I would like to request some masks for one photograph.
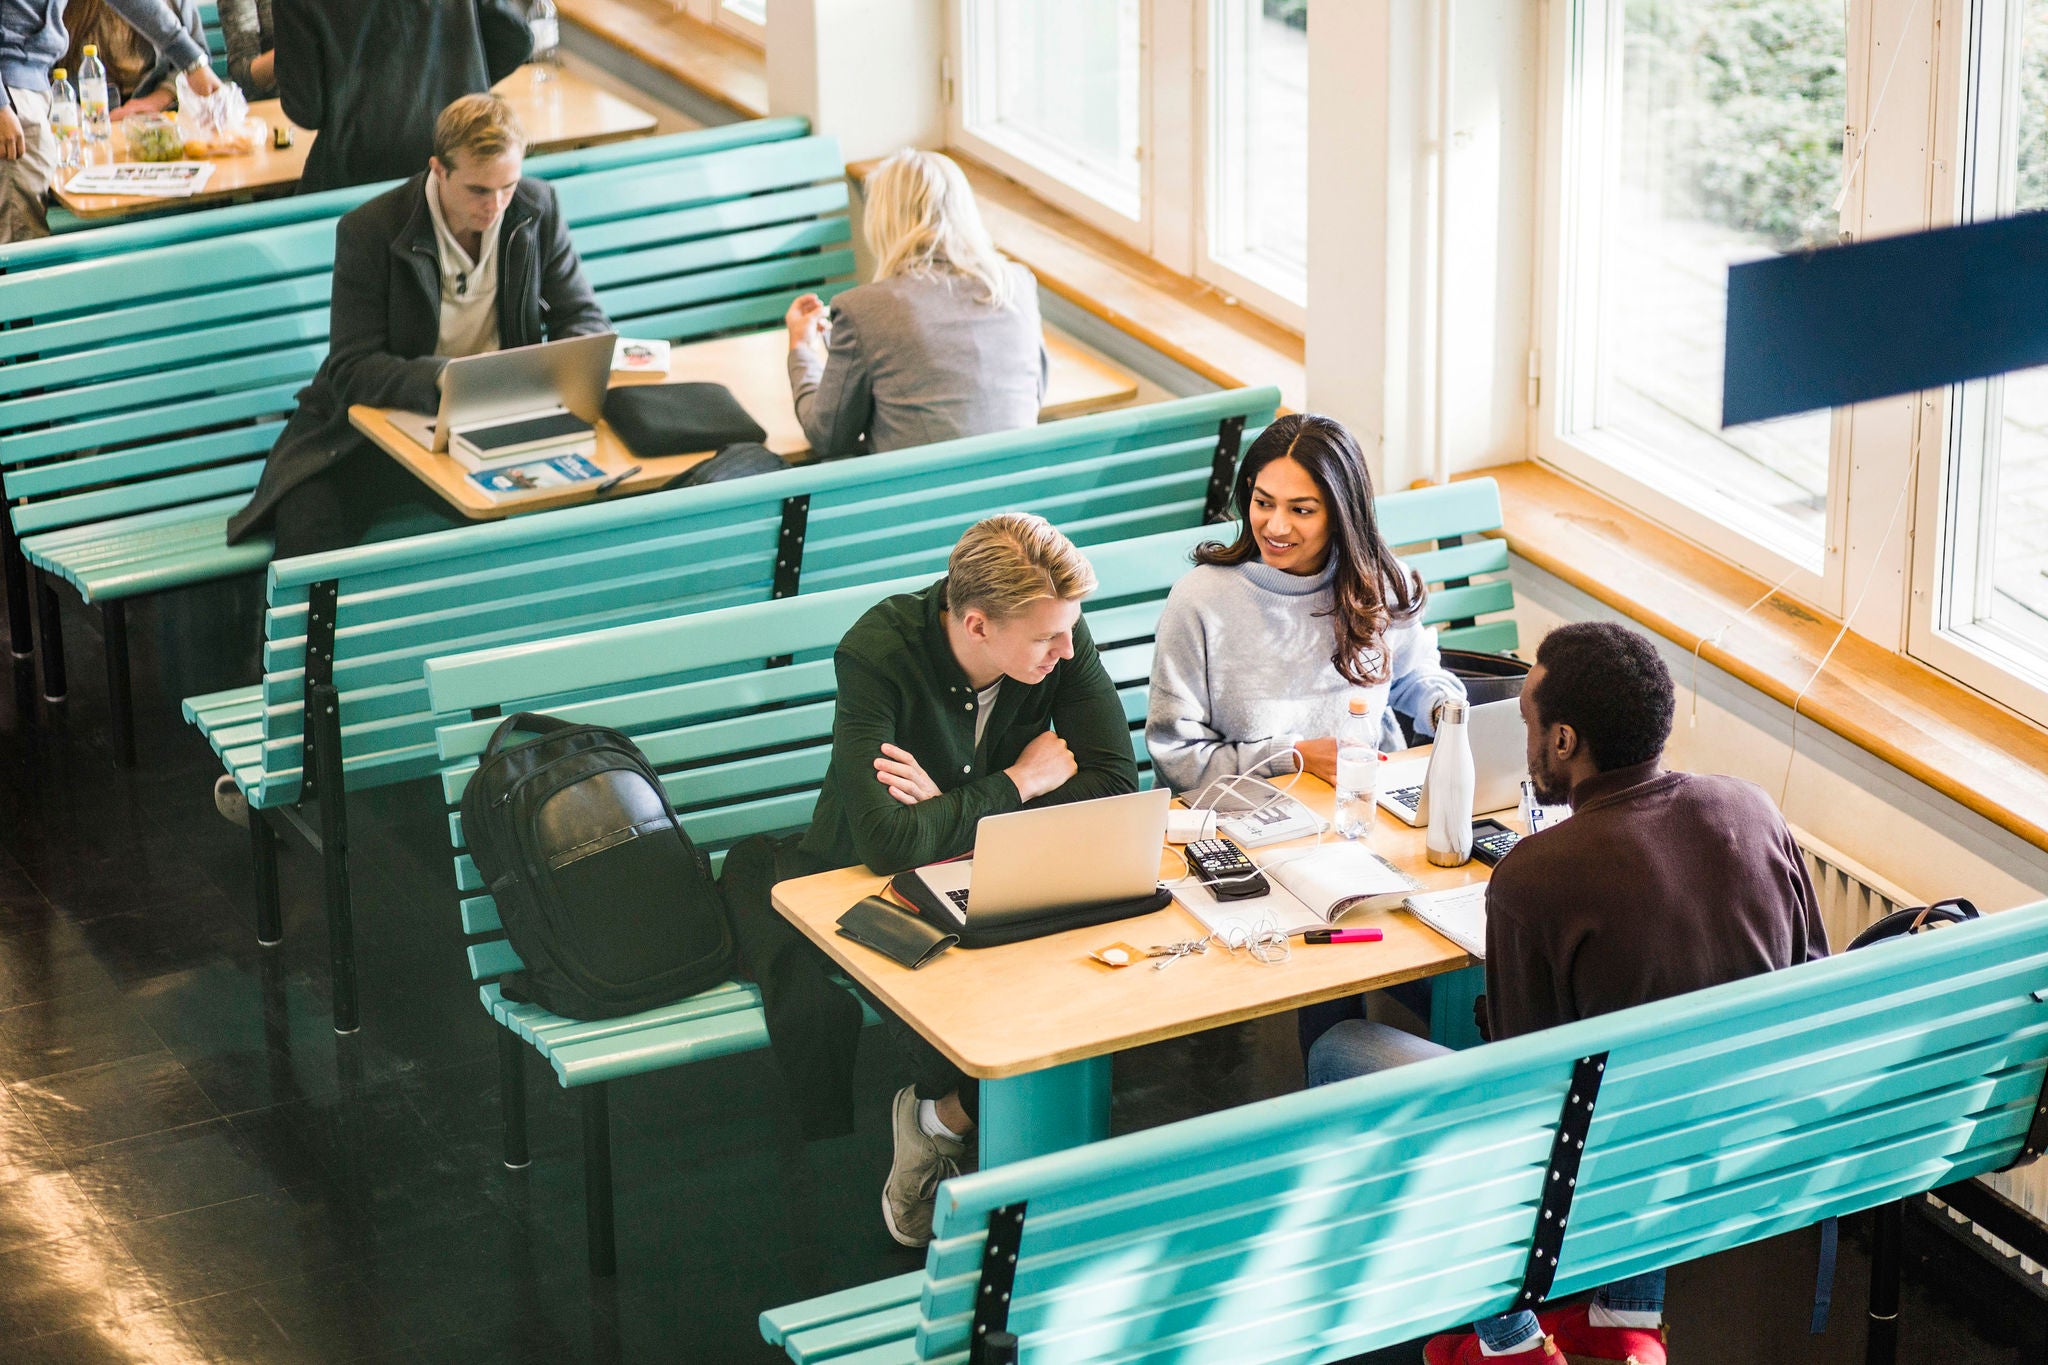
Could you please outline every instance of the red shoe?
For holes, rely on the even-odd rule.
[[[1488,1365],[1492,1362],[1505,1362],[1509,1365],[1567,1365],[1565,1358],[1556,1348],[1551,1338],[1546,1336],[1523,1350],[1500,1356],[1484,1356],[1478,1336],[1470,1332],[1442,1335],[1431,1339],[1425,1344],[1424,1357],[1425,1365]]]
[[[1588,1305],[1581,1304],[1539,1314],[1538,1322],[1572,1365],[1666,1365],[1665,1329],[1655,1329],[1595,1327],[1588,1320]]]

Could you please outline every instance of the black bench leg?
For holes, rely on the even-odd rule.
[[[108,685],[109,707],[116,763],[129,769],[136,765],[136,757],[128,644],[124,601],[104,603],[101,609]]]
[[[586,1197],[586,1216],[591,1274],[602,1277],[612,1277],[616,1270],[609,1121],[606,1082],[581,1087],[582,1118]]]
[[[281,942],[282,934],[277,857],[277,840],[263,813],[252,808],[249,812],[257,901],[256,933],[261,946],[274,946]]]
[[[500,1027],[498,1031],[501,1115],[503,1128],[504,1164],[509,1169],[523,1169],[531,1165],[527,1137],[524,1059],[524,1041],[510,1029]]]
[[[67,688],[60,608],[56,593],[46,574],[36,572],[35,580],[41,636],[40,647],[45,699],[51,701],[63,701],[67,693]]]
[[[28,658],[33,650],[32,619],[33,609],[29,587],[28,566],[6,510],[0,507],[0,571],[4,571],[5,597],[9,618],[11,653],[17,658]]]
[[[330,934],[331,981],[335,1032],[352,1035],[359,1027],[351,897],[348,867],[348,832],[337,693],[332,684],[312,687],[314,734],[308,737],[317,774],[325,905]]]
[[[1874,1209],[1875,1221],[1871,1267],[1866,1365],[1895,1365],[1897,1357],[1901,1274],[1903,1251],[1904,1207],[1902,1202],[1893,1202]]]

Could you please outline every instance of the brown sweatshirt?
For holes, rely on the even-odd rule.
[[[1488,888],[1486,979],[1492,1037],[1502,1039],[1824,957],[1828,946],[1812,887],[1791,832],[1766,794],[1753,784],[1733,777],[1667,772],[1654,762],[1600,774],[1574,789],[1572,818],[1519,843],[1496,868]]]

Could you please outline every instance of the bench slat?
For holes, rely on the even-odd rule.
[[[779,1346],[787,1336],[874,1313],[882,1313],[918,1302],[924,1277],[919,1271],[906,1274],[822,1296],[797,1305],[766,1311],[760,1315],[761,1331],[769,1344]]]

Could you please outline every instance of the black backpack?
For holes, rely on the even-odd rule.
[[[1909,936],[1978,919],[1981,914],[1970,900],[1950,897],[1927,906],[1901,908],[1890,913],[1858,934],[1849,945],[1850,951],[1898,937]]]
[[[467,846],[525,969],[502,977],[503,994],[579,1020],[645,1011],[706,989],[732,976],[735,956],[723,899],[705,859],[673,815],[654,769],[632,740],[616,730],[522,712],[506,719],[493,734],[460,804]],[[541,736],[513,746],[516,730]]]

